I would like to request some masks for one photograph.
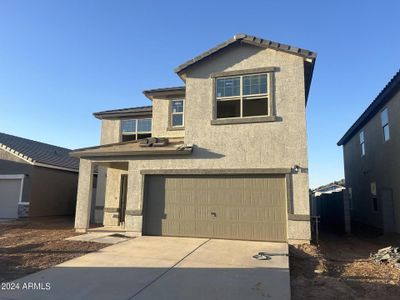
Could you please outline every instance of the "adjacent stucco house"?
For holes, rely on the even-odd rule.
[[[70,149],[63,148],[3,133],[0,133],[0,218],[10,218],[42,216],[73,215],[75,210],[77,185],[78,180],[79,160],[69,156]]]
[[[94,113],[102,122],[101,146],[74,150],[72,155],[80,158],[80,169],[75,227],[77,231],[84,232],[88,229],[90,216],[91,182],[94,165],[99,167],[99,173],[96,203],[96,220],[107,226],[119,226],[134,234],[202,237],[234,239],[303,242],[310,241],[309,195],[306,126],[306,106],[316,56],[314,52],[246,35],[240,34],[177,67],[175,72],[184,81],[184,86],[148,90],[143,93],[152,102],[152,106],[123,109]],[[155,139],[137,140],[150,137]]]
[[[352,221],[361,223],[381,229],[385,232],[395,232],[400,233],[400,130],[400,70],[390,81],[339,141],[338,145],[343,146],[345,179],[350,201]]]

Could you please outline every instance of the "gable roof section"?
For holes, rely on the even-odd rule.
[[[268,40],[245,34],[237,34],[232,38],[208,50],[179,66],[174,71],[184,80],[182,73],[190,67],[218,52],[235,43],[243,43],[263,48],[268,48],[276,50],[303,57],[304,61],[305,92],[306,105],[311,84],[315,62],[318,53],[312,51]]]
[[[99,119],[106,119],[110,118],[135,116],[151,115],[152,113],[152,106],[142,106],[138,107],[126,108],[121,109],[109,110],[98,112],[93,113],[94,116]]]
[[[237,34],[232,38],[208,50],[179,66],[175,70],[176,73],[179,73],[198,62],[211,55],[221,50],[234,43],[240,42],[264,48],[270,48],[276,50],[283,51],[292,54],[301,56],[308,59],[315,60],[317,55],[315,52],[309,50],[303,49],[297,47],[259,38],[245,34]]]
[[[60,169],[77,172],[79,168],[79,159],[74,158],[69,156],[70,149],[60,147],[44,143],[23,138],[3,133],[0,133],[0,149],[8,152],[24,160],[30,164],[44,167]]]
[[[336,145],[340,146],[345,144],[374,116],[375,116],[378,111],[400,90],[400,69],[387,84],[374,100],[356,121],[348,130]]]

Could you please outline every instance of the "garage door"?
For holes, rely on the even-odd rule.
[[[232,239],[278,241],[286,241],[287,237],[286,230],[286,185],[284,177],[270,176],[245,176],[146,176],[144,211],[144,233],[148,235],[155,235],[201,237]]]
[[[18,218],[18,205],[21,189],[21,179],[0,179],[0,218]]]

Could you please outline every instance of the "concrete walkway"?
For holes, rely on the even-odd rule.
[[[288,261],[288,245],[283,243],[275,243],[166,237],[141,237],[114,245],[69,261],[52,268],[27,276],[14,282],[19,284],[19,290],[9,291],[0,290],[0,299],[136,299],[267,299],[290,299],[290,281]],[[267,261],[255,260],[251,257],[261,251],[278,254]]]

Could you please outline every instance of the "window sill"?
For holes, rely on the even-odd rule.
[[[168,128],[167,126],[167,131],[180,131],[185,130],[185,127],[175,127],[169,126]]]
[[[217,119],[211,120],[211,125],[219,125],[238,124],[259,123],[270,122],[274,122],[281,121],[281,118],[276,116],[261,116],[259,117],[255,117],[235,118],[231,118]]]

